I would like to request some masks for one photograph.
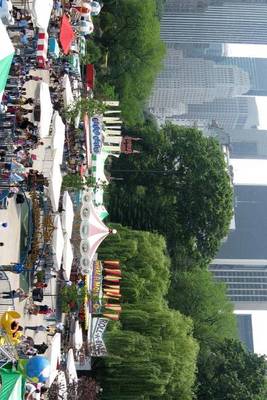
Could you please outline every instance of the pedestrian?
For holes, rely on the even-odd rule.
[[[48,348],[48,345],[44,342],[41,344],[34,344],[33,348],[34,347],[37,350],[38,354],[44,354]]]
[[[23,300],[27,298],[29,296],[20,288],[16,290],[12,290],[8,292],[2,292],[2,298],[8,299],[12,299],[19,298],[21,300]]]
[[[48,285],[47,284],[43,282],[38,282],[38,281],[33,285],[37,288],[47,288]]]
[[[37,326],[27,326],[26,325],[25,330],[29,329],[27,330],[32,330],[38,333],[39,332],[45,332],[47,331],[47,327],[43,326],[44,325],[41,325]]]

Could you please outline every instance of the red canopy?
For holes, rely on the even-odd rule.
[[[91,88],[92,90],[94,87],[94,82],[95,74],[94,65],[92,64],[87,64],[86,67],[86,82],[87,90]]]
[[[60,41],[64,54],[68,54],[72,43],[74,39],[75,35],[70,22],[66,15],[63,15],[61,23],[60,34]]]

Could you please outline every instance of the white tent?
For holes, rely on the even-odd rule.
[[[67,234],[69,238],[71,238],[73,226],[74,214],[73,204],[69,194],[66,190],[63,195],[63,199],[62,203],[63,207],[62,218],[62,223],[63,229]]]
[[[65,279],[68,280],[70,279],[71,270],[72,266],[73,258],[73,251],[71,243],[67,234],[65,234],[64,239],[63,259],[63,274]]]
[[[59,389],[58,392],[58,399],[63,400],[68,400],[67,386],[66,377],[64,371],[59,371],[58,374],[58,381],[57,379]]]
[[[62,180],[62,176],[60,166],[55,162],[54,162],[50,173],[49,180],[49,188],[48,186],[49,195],[52,205],[53,210],[55,213],[58,209],[59,202],[61,190]]]
[[[55,155],[56,159],[59,163],[60,164],[62,164],[63,158],[64,149],[65,137],[65,126],[58,112],[56,111],[55,111],[53,116],[52,125],[52,149],[56,151]]]
[[[49,360],[50,364],[50,374],[48,382],[48,385],[51,386],[51,385],[57,376],[58,374],[58,366],[61,360],[61,335],[60,333],[56,333],[53,337],[51,343],[49,350],[48,350],[46,355]]]
[[[40,105],[41,111],[39,127],[39,134],[41,138],[47,137],[49,135],[50,125],[53,113],[53,106],[51,100],[49,88],[48,84],[44,82],[41,82],[40,87]]]
[[[66,367],[68,378],[70,383],[76,383],[78,380],[77,372],[76,370],[74,356],[73,349],[69,349],[67,357],[67,363]]]
[[[33,2],[31,10],[32,17],[34,25],[42,29],[47,30],[49,23],[51,14],[53,7],[53,0],[33,0]]]
[[[73,103],[74,101],[74,99],[70,82],[69,77],[66,73],[63,78],[63,82],[62,82],[64,90],[63,94],[63,98],[64,106],[66,107]]]
[[[79,324],[79,321],[76,321],[75,326],[75,330],[73,338],[73,344],[76,350],[80,350],[83,345],[83,336],[82,329]]]
[[[60,218],[57,214],[54,220],[54,230],[52,239],[53,259],[54,265],[57,270],[61,269],[60,268],[63,255],[64,243],[64,239]]]

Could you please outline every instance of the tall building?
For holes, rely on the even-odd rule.
[[[217,1],[214,5],[210,4],[207,8],[204,1],[204,8],[197,12],[189,11],[184,12],[179,5],[179,0],[177,3],[173,2],[167,3],[166,10],[161,21],[161,37],[167,43],[240,43],[267,44],[267,0],[245,0]]]
[[[226,284],[227,288],[227,294],[231,301],[234,303],[235,309],[242,310],[256,310],[267,309],[267,259],[265,265],[257,265],[255,261],[250,263],[252,265],[245,265],[239,260],[231,260],[232,264],[215,263],[216,259],[213,264],[210,265],[210,270],[213,274],[216,280]]]
[[[173,48],[169,48],[165,62],[165,68],[159,75],[156,80],[149,103],[149,109],[169,108],[173,109],[177,108],[180,103],[189,104],[201,104],[206,102],[210,102],[218,98],[228,98],[240,95],[247,92],[250,88],[250,83],[248,73],[233,65],[225,65],[217,64],[213,61],[200,58],[183,58],[182,51]]]
[[[180,125],[187,125],[192,126],[194,125],[204,129],[214,122],[220,127],[226,130],[239,129],[248,129],[257,126],[259,122],[257,105],[254,97],[245,97],[241,96],[239,97],[221,99],[216,99],[211,102],[206,102],[202,104],[187,104],[187,113],[181,114],[176,113],[168,114],[167,120]]]
[[[221,0],[167,0],[165,7],[165,12],[172,12],[170,13],[177,12],[202,12],[207,9],[208,6],[211,5],[221,4],[224,2]]]

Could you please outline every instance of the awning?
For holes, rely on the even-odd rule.
[[[44,82],[41,82],[40,87],[40,105],[41,111],[39,127],[39,134],[41,138],[47,137],[49,135],[50,125],[53,113],[53,106],[51,100],[49,88],[48,84]]]
[[[73,349],[69,349],[67,357],[67,366],[66,366],[68,378],[70,383],[74,383],[78,382],[78,378],[76,369],[75,364]]]
[[[63,274],[65,279],[68,280],[70,279],[71,272],[73,259],[74,258],[73,253],[72,245],[69,238],[67,234],[64,235],[64,240],[63,259]]]
[[[64,90],[63,94],[63,98],[64,106],[67,107],[73,103],[74,101],[74,99],[70,82],[69,77],[66,73],[63,78],[63,82],[62,83]]]
[[[48,43],[48,47],[49,53],[50,53],[52,57],[57,58],[59,57],[60,51],[59,46],[57,41],[54,37],[50,37]]]
[[[54,228],[52,240],[52,244],[53,258],[54,266],[58,271],[60,268],[63,255],[64,243],[64,237],[63,235],[61,223],[59,215],[56,215],[54,221]]]
[[[94,65],[92,64],[87,64],[86,67],[86,80],[85,78],[87,90],[89,89],[93,89],[94,88],[95,72]]]
[[[107,180],[104,170],[106,160],[109,155],[108,153],[102,152],[99,154],[92,154],[92,174],[93,180],[95,184],[101,185],[105,184],[105,185],[109,184],[108,178]]]
[[[22,400],[24,399],[25,387],[25,381],[21,373],[7,369],[3,368],[0,369],[0,374],[2,382],[1,383],[0,396],[0,400]]]
[[[3,23],[2,23],[0,19],[0,43],[2,44],[0,47],[0,102],[1,104],[3,94],[6,84],[15,49]]]
[[[75,36],[75,34],[73,30],[70,22],[66,15],[63,15],[61,23],[60,34],[60,43],[62,47],[64,54],[68,54],[73,40],[74,40]]]
[[[63,229],[67,234],[70,239],[72,235],[72,234],[74,215],[74,213],[73,204],[69,194],[66,190],[63,195],[62,205],[63,205],[62,219],[62,223]]]
[[[58,368],[60,363],[61,357],[61,333],[57,333],[53,336],[49,350],[47,351],[47,355],[46,355],[49,360],[50,364],[50,374],[48,382],[49,388],[57,376],[58,374]]]
[[[53,116],[52,125],[52,149],[56,151],[55,154],[56,159],[60,165],[63,161],[64,146],[65,140],[65,126],[58,112],[56,111],[55,111]]]
[[[38,27],[39,28],[47,30],[49,23],[51,14],[53,7],[53,0],[33,0],[33,2],[31,10],[32,17],[34,25]]]
[[[58,209],[59,202],[61,191],[62,180],[62,176],[60,166],[55,161],[52,168],[52,169],[48,178],[49,182],[48,190],[49,194],[49,196],[52,206],[53,211],[56,212]]]

